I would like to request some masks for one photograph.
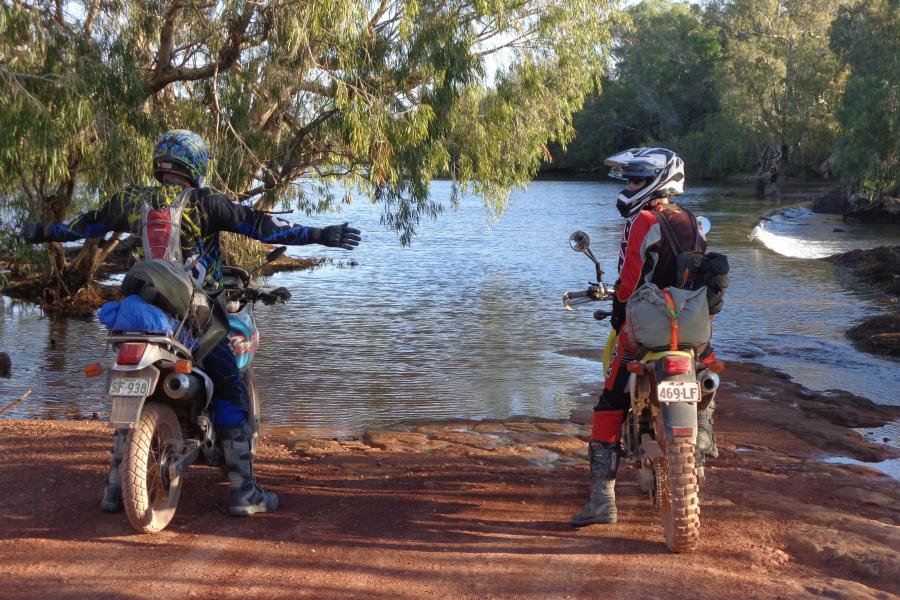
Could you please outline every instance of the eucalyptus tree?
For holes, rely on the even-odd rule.
[[[723,56],[719,32],[705,22],[703,10],[699,7],[662,0],[649,0],[628,9],[614,30],[613,69],[602,79],[602,90],[590,97],[583,111],[576,116],[575,125],[579,134],[567,154],[559,162],[563,167],[596,168],[601,164],[603,157],[623,148],[645,145],[663,145],[676,148],[690,164],[692,174],[710,174],[718,168],[724,158],[721,145],[714,145],[706,132],[709,120],[718,114],[719,105],[715,81],[716,69]]]
[[[383,205],[383,220],[398,230],[404,243],[409,241],[421,216],[439,213],[440,204],[428,195],[428,182],[444,173],[454,177],[456,192],[471,190],[482,195],[489,210],[501,211],[510,188],[527,183],[547,153],[547,141],[565,143],[572,137],[571,116],[604,67],[615,0],[322,0],[318,1],[176,0],[15,0],[0,7],[0,93],[11,100],[0,107],[0,180],[5,205],[44,218],[62,219],[83,205],[95,203],[123,183],[145,179],[153,139],[165,128],[185,126],[206,136],[214,156],[210,185],[268,209],[283,201],[310,213],[325,209],[332,199],[323,185],[338,179]],[[78,288],[98,256],[96,247],[74,272],[57,248],[56,274]]]
[[[828,46],[829,29],[838,9],[847,0],[728,0],[717,6],[711,6],[711,14],[716,14],[727,53],[718,78],[723,114],[735,125],[734,134],[741,137],[746,145],[754,149],[757,161],[762,167],[774,149],[787,148],[791,162],[806,170],[817,168],[831,152],[837,130],[835,113],[843,91],[847,71]]]
[[[836,168],[849,187],[856,188],[870,199],[875,200],[879,194],[900,195],[900,5],[894,0],[867,0],[857,6],[842,8],[831,29],[831,47],[851,69],[838,112],[840,131],[838,142]]]

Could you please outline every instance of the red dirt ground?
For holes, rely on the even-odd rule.
[[[891,451],[866,443],[845,425],[880,422],[897,415],[865,405],[854,406],[854,423],[837,423],[833,398],[810,393],[773,372],[751,365],[737,365],[728,375],[729,387],[720,394],[717,429],[722,456],[709,469],[701,494],[701,548],[692,555],[671,555],[663,544],[660,524],[628,468],[619,477],[619,524],[572,530],[568,520],[586,499],[588,474],[583,448],[568,432],[585,432],[583,411],[568,422],[521,418],[501,423],[452,422],[405,426],[411,433],[373,432],[353,442],[270,439],[263,445],[256,470],[263,486],[278,493],[281,505],[276,513],[238,519],[227,516],[227,487],[216,468],[191,467],[176,517],[167,530],[155,535],[135,535],[123,514],[107,515],[98,509],[111,438],[105,424],[94,421],[0,421],[0,598],[364,598],[379,599],[446,598],[895,598],[900,591],[900,485],[869,467],[828,465],[808,458],[831,453],[878,459]]]

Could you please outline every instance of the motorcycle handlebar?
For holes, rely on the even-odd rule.
[[[599,301],[608,299],[615,293],[615,286],[602,283],[590,284],[587,290],[582,291],[566,292],[563,295],[563,305],[567,310],[575,306],[595,301]]]

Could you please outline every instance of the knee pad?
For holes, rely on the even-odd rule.
[[[592,431],[591,437],[593,441],[614,444],[618,443],[621,429],[621,425],[624,418],[624,410],[604,410],[604,411],[594,411]]]

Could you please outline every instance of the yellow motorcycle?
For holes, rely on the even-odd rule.
[[[694,348],[679,346],[676,338],[670,348],[647,350],[640,359],[627,363],[626,368],[630,374],[628,386],[631,398],[631,404],[622,426],[621,440],[624,457],[636,469],[641,490],[648,492],[653,506],[660,510],[667,548],[674,552],[691,552],[699,543],[700,524],[699,488],[703,478],[703,465],[697,451],[698,413],[712,402],[719,384],[718,373],[724,369],[724,364],[716,359],[704,362],[697,359]],[[585,232],[577,231],[569,238],[572,249],[587,255],[595,264],[597,280],[584,291],[566,292],[563,296],[564,306],[568,311],[581,304],[612,299],[615,291],[614,286],[602,283],[603,270],[590,248],[590,238]],[[617,332],[611,329],[603,355],[604,374],[608,371],[617,339]],[[604,320],[612,313],[598,309],[594,314],[595,319]]]

